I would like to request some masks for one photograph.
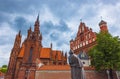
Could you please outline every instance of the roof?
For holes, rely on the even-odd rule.
[[[62,55],[61,57],[62,53],[62,52],[57,50],[53,50],[52,52],[52,56],[53,60],[55,60],[57,55],[57,58],[59,61],[62,60]]]
[[[62,54],[61,51],[57,51],[58,55],[57,53],[58,57],[58,60],[62,60],[61,55]]]
[[[54,61],[56,58],[56,52],[57,54],[56,50],[53,50],[52,53],[52,57]]]
[[[50,58],[50,56],[51,48],[42,48],[40,52],[40,58]]]
[[[103,24],[107,24],[108,23],[103,20],[101,20],[99,24],[99,26]]]
[[[62,52],[58,50],[53,50],[50,48],[41,48],[40,52],[40,56],[38,57],[43,58],[50,58],[50,54],[52,51],[52,57],[54,61],[57,57],[58,60],[62,60],[62,55],[61,57],[62,53],[61,55]],[[18,56],[20,58],[22,58],[24,56],[25,46],[23,44],[22,47]]]
[[[24,52],[25,48],[23,44],[22,47],[18,56],[19,57],[23,57],[24,56]]]
[[[45,65],[41,67],[37,70],[70,70],[71,69],[70,65]],[[93,67],[89,67],[85,66],[84,69],[87,70],[95,70],[95,68]]]

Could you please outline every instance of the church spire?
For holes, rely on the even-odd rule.
[[[35,22],[34,28],[34,32],[38,35],[40,33],[39,26],[39,13]]]
[[[18,34],[16,36],[14,44],[14,48],[18,47],[19,48],[20,48],[21,40],[21,36],[22,38],[21,34],[21,30],[19,30]]]
[[[9,63],[7,72],[5,73],[7,74],[5,79],[15,79],[14,76],[15,75],[11,75],[15,73],[16,63],[18,54],[19,54],[21,41],[22,34],[21,36],[21,32],[20,30],[16,36],[13,48],[11,52]]]
[[[39,26],[39,13],[35,22],[35,26]]]
[[[39,22],[39,15],[38,13],[37,20],[35,21]]]
[[[19,30],[19,34],[17,35],[21,36],[21,30]]]

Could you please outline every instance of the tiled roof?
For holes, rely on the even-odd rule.
[[[37,70],[70,70],[72,68],[68,65],[45,65],[41,67]],[[86,67],[88,66],[84,67],[84,70],[95,70],[95,68],[93,67]]]
[[[23,57],[25,48],[24,45],[23,45],[18,56],[19,57]]]
[[[40,58],[50,58],[50,56],[51,48],[42,48],[40,52]]]
[[[58,59],[59,61],[62,60],[61,55],[61,51],[57,51],[58,55]]]
[[[55,61],[56,57],[57,54],[57,58],[59,61],[62,60],[61,55],[62,55],[61,52],[62,51],[54,50],[52,52],[52,57]]]
[[[40,58],[50,58],[50,52],[53,52],[52,53],[52,57],[54,61],[56,58],[57,57],[57,58],[59,61],[62,60],[61,55],[61,51],[55,50],[53,50],[51,51],[51,48],[41,48],[40,54]],[[25,48],[24,45],[23,45],[18,56],[18,57],[22,58],[24,56],[24,52]],[[56,55],[57,55],[57,56],[56,56]]]
[[[55,60],[56,52],[56,50],[53,50],[52,52],[52,56],[53,60]]]

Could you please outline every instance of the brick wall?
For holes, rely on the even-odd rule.
[[[36,75],[35,79],[71,79],[70,72],[71,71],[36,71]]]
[[[40,71],[36,71],[36,75],[35,79],[71,79],[71,75],[70,70],[64,70],[66,71],[61,70],[63,71],[57,70],[59,71],[53,70],[49,71],[51,70],[45,71],[47,70],[42,70]],[[86,79],[108,79],[107,76],[108,75],[104,72],[98,72],[94,70],[85,70]],[[114,74],[114,79],[117,79],[115,76]]]

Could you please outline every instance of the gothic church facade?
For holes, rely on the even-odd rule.
[[[35,22],[34,27],[34,31],[32,31],[31,26],[28,30],[27,38],[26,38],[22,44],[22,47],[21,44],[21,40],[22,36],[20,30],[19,32],[16,36],[13,48],[11,52],[10,58],[9,61],[8,69],[6,74],[5,79],[35,79],[35,71],[36,73],[38,63],[42,63],[41,62],[45,65],[66,65],[67,63],[67,54],[64,54],[62,51],[58,50],[54,50],[52,49],[52,45],[51,43],[51,47],[46,48],[42,46],[42,34],[40,32],[39,16],[38,14],[37,20]]]
[[[84,22],[80,22],[80,25],[79,25],[77,34],[75,38],[75,39],[70,40],[70,49],[74,51],[74,53],[78,55],[81,59],[84,65],[85,66],[89,66],[90,64],[90,60],[88,54],[89,49],[96,45],[96,35],[97,33],[92,31],[92,28],[87,27],[85,23]],[[108,32],[107,23],[108,22],[106,22],[102,20],[101,20],[99,24],[100,32]]]

